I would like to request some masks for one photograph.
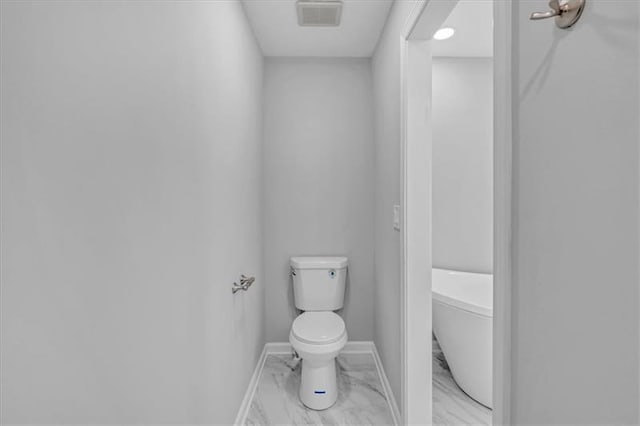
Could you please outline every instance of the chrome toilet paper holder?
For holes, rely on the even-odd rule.
[[[241,290],[243,291],[247,291],[255,281],[255,277],[251,276],[252,277],[248,277],[243,274],[240,279],[240,284],[234,282],[232,288],[232,293],[234,294],[239,291]]]

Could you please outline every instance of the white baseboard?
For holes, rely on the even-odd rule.
[[[343,347],[342,353],[372,353],[375,349],[375,344],[371,341],[348,341],[344,348]]]
[[[291,354],[293,350],[289,342],[285,342],[266,343],[260,356],[244,397],[235,421],[233,425],[242,426],[245,424],[251,403],[255,394],[257,387],[266,359],[269,354]],[[383,368],[379,355],[373,341],[348,341],[341,353],[371,353],[374,359],[377,371],[382,383],[383,389],[396,425],[400,425],[400,416],[398,406]]]
[[[267,354],[290,354],[293,352],[293,348],[289,342],[274,342],[265,344],[265,349],[267,352]]]
[[[387,398],[388,403],[396,425],[402,425],[401,417],[398,405],[385,372],[375,344],[371,341],[373,355],[379,375],[381,379],[384,391]]]
[[[240,426],[245,424],[247,415],[257,387],[268,353],[268,343],[263,349],[257,363],[243,399],[239,410],[233,425]]]
[[[370,353],[375,350],[375,346],[373,342],[369,341],[348,341],[341,352],[344,353]],[[264,344],[267,354],[289,354],[293,352],[293,348],[289,342],[273,342]]]

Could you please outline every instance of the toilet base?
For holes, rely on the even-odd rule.
[[[334,357],[330,361],[321,363],[313,362],[303,359],[302,364],[301,382],[299,390],[299,396],[304,405],[315,410],[323,410],[328,408],[335,404],[338,394],[336,369],[335,367],[336,361]]]

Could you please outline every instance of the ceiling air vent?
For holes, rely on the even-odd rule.
[[[342,8],[342,1],[320,1],[300,0],[296,2],[297,7],[298,23],[301,26],[338,26],[340,23]]]

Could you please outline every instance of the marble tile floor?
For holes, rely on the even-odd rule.
[[[463,392],[455,382],[451,374],[449,367],[436,339],[433,338],[433,362],[432,366],[433,372],[433,426],[444,426],[491,425],[492,421],[492,411],[488,408],[478,403]]]
[[[335,405],[326,410],[316,411],[306,408],[300,401],[297,394],[300,380],[301,366],[300,362],[293,359],[291,355],[270,354],[267,358],[254,396],[248,412],[245,425],[393,425],[394,421],[381,380],[378,373],[373,355],[368,353],[343,353],[337,357],[339,398]]]

